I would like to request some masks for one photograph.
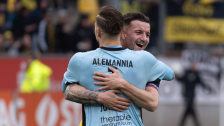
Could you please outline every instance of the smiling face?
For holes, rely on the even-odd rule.
[[[126,26],[125,25],[124,32],[124,37],[122,38],[123,42],[122,40],[122,46],[126,48],[128,48],[132,50],[144,50],[147,46],[149,44],[150,30],[150,24],[148,23],[136,20],[130,22],[130,25]]]

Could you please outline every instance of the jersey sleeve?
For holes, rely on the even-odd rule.
[[[158,79],[163,80],[172,80],[174,77],[174,71],[167,65],[155,58],[152,54],[148,53],[145,59],[146,61],[146,69],[148,73],[148,77],[152,79],[148,81],[154,81]]]
[[[158,79],[157,80],[149,82],[147,82],[146,87],[150,86],[156,88],[158,91],[160,83],[160,81],[162,80]]]
[[[158,74],[156,71],[159,71],[157,72],[161,71],[161,75],[160,75],[159,79],[164,80],[169,80],[167,81],[173,80],[175,75],[174,72],[169,66],[158,60],[155,66],[154,65],[155,73]]]
[[[80,68],[79,65],[80,64],[79,61],[79,55],[77,52],[70,60],[68,65],[67,70],[64,74],[62,82],[62,90],[64,93],[67,86],[67,84],[76,83],[80,82],[79,81],[80,70],[78,69]]]

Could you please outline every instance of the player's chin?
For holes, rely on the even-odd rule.
[[[145,49],[144,45],[143,47],[136,46],[135,45],[134,50],[144,50]]]

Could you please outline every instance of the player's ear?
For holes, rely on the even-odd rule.
[[[100,39],[102,32],[102,31],[95,23],[95,34],[97,41],[98,39],[99,37]]]
[[[123,41],[126,37],[126,33],[124,29],[121,31],[121,38]]]
[[[98,33],[97,35],[100,39],[102,35],[102,30],[99,28],[98,27]]]

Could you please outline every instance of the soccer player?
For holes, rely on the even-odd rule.
[[[144,15],[140,13],[129,13],[125,15],[124,16],[124,26],[122,38],[122,45],[125,47],[132,49],[138,50],[142,50],[146,48],[149,42],[150,29],[149,18]],[[143,107],[150,111],[154,111],[157,108],[158,104],[159,95],[157,90],[159,86],[160,80],[157,80],[153,82],[148,82],[146,86],[146,93],[143,89],[142,92],[144,92],[144,95],[141,94],[140,99],[144,98],[145,99],[141,101],[144,103],[147,103],[147,107],[139,105],[141,106],[139,107]],[[109,109],[113,109],[118,111],[122,111],[123,109],[128,107],[123,104],[119,104],[120,99],[116,95],[112,94],[115,92],[110,91],[103,94],[101,95],[105,98],[99,97],[105,100],[101,100],[103,103],[105,107],[106,105]],[[89,99],[86,99],[88,93],[94,93],[90,91],[85,89],[79,85],[75,84],[73,85],[69,85],[69,86],[74,88],[70,88],[71,94],[75,97],[79,96],[79,99],[83,102],[79,101],[79,103],[87,103],[91,101],[92,101],[90,96]],[[106,76],[112,78],[113,80],[113,74],[110,74]],[[70,100],[74,101],[78,99],[71,99],[71,97],[70,96]],[[119,71],[115,72],[119,74]],[[118,79],[117,75],[115,79]],[[63,85],[64,87],[64,91],[65,89],[65,85]]]
[[[104,92],[96,92],[99,87],[93,84],[94,80],[92,78],[94,72],[99,71],[104,73],[108,73],[108,66],[113,66],[117,68],[121,73],[124,79],[131,83],[136,87],[140,89],[145,89],[146,82],[153,81],[157,79],[157,78],[162,79],[171,80],[174,76],[173,71],[167,66],[159,61],[153,56],[149,53],[145,51],[134,51],[127,49],[121,48],[120,38],[120,34],[123,26],[123,21],[121,13],[112,7],[107,6],[102,8],[99,14],[96,18],[95,29],[95,34],[100,46],[101,47],[95,50],[83,53],[76,53],[71,59],[69,63],[67,71],[64,75],[63,82],[67,85],[71,83],[78,83],[92,92],[87,94],[90,97],[86,97],[89,102],[87,103],[101,103],[100,98],[100,94]],[[141,114],[139,106],[132,102],[129,108],[121,112],[108,109],[100,104],[84,104],[84,113],[83,113],[85,117],[83,121],[85,125],[89,126],[94,125],[135,125],[142,126]],[[74,97],[70,94],[72,90],[73,86],[67,86],[65,94],[66,98],[70,99],[71,97],[79,102],[79,97]],[[120,94],[120,96],[128,98],[126,95]],[[119,91],[109,90],[112,91],[117,92]]]
[[[149,19],[144,14],[138,13],[129,13],[125,15],[124,16],[124,26],[122,39],[122,43],[123,47],[132,49],[137,50],[142,50],[146,48],[149,42],[150,28]],[[159,95],[157,90],[160,82],[160,80],[155,80],[157,81],[147,83],[146,91],[148,92],[144,94],[149,97],[143,101],[147,100],[148,106],[146,109],[150,111],[154,111],[157,108],[158,104],[158,99]],[[104,105],[111,109],[115,109],[118,111],[122,111],[122,108],[124,108],[124,106],[120,105],[118,101],[117,102],[118,97],[113,94],[109,94],[114,92],[108,92],[102,95],[105,97],[104,100],[102,100]],[[88,90],[86,90],[78,85],[74,84],[76,85],[70,85],[68,86],[72,86],[77,88],[72,88],[73,90],[73,95],[77,95],[81,96],[80,99],[88,94]],[[65,85],[63,85],[63,92],[65,89]],[[87,99],[83,98],[84,102]],[[118,110],[117,107],[121,107]],[[111,75],[112,79],[113,75]],[[86,101],[89,102],[89,100]],[[143,107],[145,106],[140,106]]]

